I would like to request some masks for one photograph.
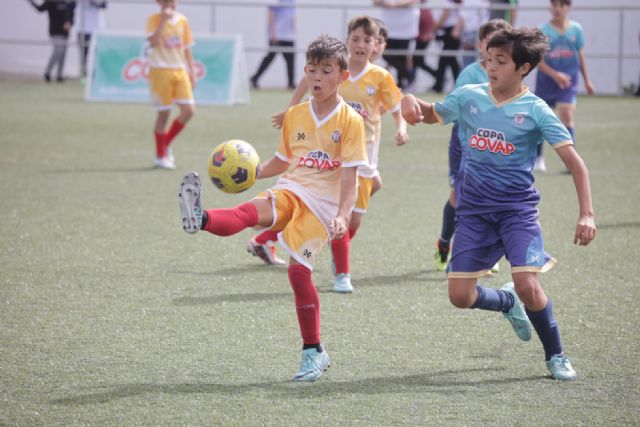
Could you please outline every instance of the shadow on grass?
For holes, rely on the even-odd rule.
[[[208,296],[192,297],[188,296],[176,298],[172,301],[172,305],[184,306],[188,306],[212,304],[219,304],[229,302],[249,302],[264,301],[280,299],[290,299],[294,294],[290,291],[273,293],[266,292],[248,293],[220,294]],[[425,277],[425,273],[431,273],[428,271],[416,271],[398,275],[375,276],[360,278],[354,278],[353,282],[356,289],[369,287],[382,286],[397,286],[400,284],[408,284],[411,282],[443,282],[447,279],[442,277],[442,272],[433,271],[439,277]],[[174,271],[174,273],[183,274],[205,275],[214,277],[238,275],[255,272],[263,272],[267,271],[281,274],[287,270],[280,267],[268,267],[261,265],[246,265],[239,267],[235,267],[231,269],[225,269],[208,272]],[[317,292],[324,294],[331,294],[333,291],[324,287],[320,287]],[[283,281],[288,280],[284,276]]]
[[[205,383],[163,384],[129,384],[114,386],[104,391],[50,400],[50,404],[71,406],[97,404],[145,394],[176,394],[180,395],[212,393],[233,396],[260,390],[270,392],[273,397],[303,399],[321,396],[329,396],[345,394],[429,393],[454,394],[477,393],[477,386],[509,384],[545,380],[546,376],[537,376],[505,378],[498,374],[494,378],[482,379],[468,378],[475,373],[485,374],[489,371],[502,371],[502,368],[476,368],[470,369],[451,370],[404,376],[377,377],[353,381],[333,382],[325,377],[315,384],[296,383],[289,381],[281,381],[239,384]]]
[[[133,167],[125,168],[127,167],[113,168],[97,168],[75,169],[64,169],[43,171],[42,174],[85,174],[92,173],[90,174],[112,173],[135,172],[139,172],[160,171],[162,170],[152,166],[145,166],[143,167]]]

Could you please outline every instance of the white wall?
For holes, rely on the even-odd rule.
[[[623,85],[638,83],[640,68],[640,0],[616,0],[606,3],[599,0],[575,0],[572,18],[580,22],[585,28],[587,64],[597,90],[601,93],[619,93],[618,81],[619,71],[617,59],[598,58],[598,56],[622,53],[636,57],[622,61],[621,76]],[[241,33],[244,37],[249,73],[254,71],[263,55],[267,45],[266,28],[266,0],[243,1],[181,0],[178,7],[189,19],[195,33]],[[38,76],[42,73],[50,52],[47,29],[48,21],[45,13],[38,14],[26,0],[2,0],[6,19],[0,29],[0,71]],[[298,0],[297,18],[298,34],[297,46],[302,52],[307,44],[320,33],[325,32],[344,38],[347,19],[359,14],[379,15],[379,9],[371,8],[369,0]],[[111,0],[105,14],[106,27],[110,30],[143,31],[147,16],[159,9],[154,0]],[[520,0],[521,9],[517,25],[538,25],[549,18],[546,0]],[[278,56],[259,83],[265,87],[284,87],[286,83],[284,61]],[[66,75],[77,76],[79,69],[78,50],[74,47],[68,51]],[[622,15],[622,45],[620,45],[620,13],[615,9],[620,6],[635,7]],[[296,70],[297,78],[301,77],[304,55],[298,53]],[[424,89],[431,83],[426,76],[421,76],[416,88]],[[600,7],[604,5],[611,10],[580,10],[579,8]],[[429,5],[436,9],[443,1],[429,0]],[[542,7],[542,10],[526,10],[527,7]],[[76,42],[75,31],[69,41]],[[430,48],[434,54],[437,50],[435,45]],[[435,65],[436,57],[429,60]]]

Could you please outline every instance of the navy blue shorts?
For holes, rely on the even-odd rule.
[[[521,210],[472,215],[456,215],[456,229],[452,249],[452,256],[448,266],[449,278],[475,278],[490,274],[490,270],[503,255],[511,263],[511,273],[524,272],[544,272],[550,269],[557,261],[545,252],[541,227],[538,221],[538,210],[534,207]]]
[[[572,76],[572,83],[570,87],[562,90],[555,82],[555,81],[546,75],[539,75],[543,73],[539,72],[536,81],[536,85],[535,94],[546,102],[551,108],[555,108],[558,103],[563,104],[576,104],[577,91],[578,87],[578,80],[577,76]]]

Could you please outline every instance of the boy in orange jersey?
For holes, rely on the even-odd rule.
[[[195,111],[194,99],[192,89],[196,85],[194,63],[191,48],[193,44],[193,36],[187,18],[175,10],[177,0],[156,0],[161,8],[160,13],[150,16],[147,21],[146,32],[149,43],[151,47],[148,57],[150,68],[149,79],[152,98],[157,111],[157,115],[154,127],[154,132],[156,144],[156,158],[153,166],[164,169],[175,169],[175,164],[170,145],[178,133],[182,130],[193,115]],[[168,131],[166,131],[173,102],[180,107],[180,114],[172,123]]]
[[[302,358],[299,371],[293,377],[293,381],[316,381],[329,366],[329,356],[320,341],[320,308],[318,292],[312,280],[312,270],[317,255],[330,238],[341,238],[347,233],[352,209],[355,204],[358,166],[367,165],[364,124],[362,118],[338,95],[338,85],[348,77],[348,52],[344,43],[330,36],[322,35],[310,44],[306,54],[305,77],[312,94],[310,100],[289,109],[285,115],[281,141],[274,157],[262,163],[258,178],[266,178],[282,174],[272,188],[258,195],[250,201],[230,209],[217,209],[202,211],[200,203],[200,180],[196,172],[189,172],[182,181],[179,195],[184,230],[189,233],[195,233],[201,229],[220,236],[235,234],[247,228],[257,226],[276,231],[279,242],[290,255],[288,274],[295,298],[296,311],[303,341]]]
[[[339,85],[339,94],[364,118],[369,164],[358,167],[358,195],[349,226],[349,232],[341,239],[334,239],[331,244],[334,270],[334,292],[349,293],[353,291],[350,272],[350,241],[355,235],[361,224],[363,216],[367,211],[370,197],[382,187],[380,175],[377,168],[379,148],[381,136],[381,111],[390,111],[396,123],[396,144],[401,145],[408,141],[406,124],[399,111],[402,94],[390,73],[385,69],[369,62],[378,45],[379,29],[375,19],[367,16],[360,16],[352,19],[348,25],[347,45],[350,51],[349,64],[350,77]],[[305,86],[300,84],[294,95],[307,92]],[[264,235],[259,235],[251,241],[264,239]],[[292,99],[290,105],[297,103],[301,99]],[[278,124],[274,119],[274,125]]]

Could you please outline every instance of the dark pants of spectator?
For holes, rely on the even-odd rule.
[[[48,82],[51,77],[51,73],[53,70],[54,66],[57,66],[57,80],[62,82],[63,78],[63,72],[66,54],[67,44],[67,37],[60,35],[55,35],[51,37],[53,49],[47,65],[45,71],[45,78]]]
[[[270,41],[270,51],[262,60],[257,71],[251,78],[251,83],[255,89],[258,85],[258,80],[260,77],[269,66],[278,52],[282,53],[286,63],[287,71],[288,87],[291,89],[295,88],[296,84],[294,77],[294,60],[295,56],[294,52],[282,52],[276,48],[280,47],[293,48],[295,43],[292,41]]]
[[[436,75],[436,71],[433,67],[429,66],[426,62],[426,53],[420,51],[425,51],[428,47],[430,40],[424,41],[416,40],[416,55],[413,56],[414,73],[419,69],[421,69],[432,75],[434,78]]]
[[[91,38],[91,33],[78,33],[78,41],[80,50],[81,60],[81,68],[82,76],[86,78],[87,72],[87,62],[88,54],[90,46]]]
[[[397,70],[397,76],[396,81],[399,88],[402,89],[411,83],[411,73],[407,66],[407,59],[410,55],[404,54],[385,53],[382,58],[391,66]],[[386,51],[393,50],[407,50],[409,47],[412,40],[394,39],[389,38],[387,41]]]
[[[447,56],[441,55],[439,59],[438,66],[436,73],[436,81],[433,87],[433,91],[438,92],[442,92],[445,84],[445,75],[447,68],[451,69],[453,76],[455,82],[460,72],[460,66],[456,56]],[[442,50],[453,51],[457,51],[460,47],[460,40],[452,36],[453,27],[446,27],[443,34],[438,36],[437,39],[443,42]]]

